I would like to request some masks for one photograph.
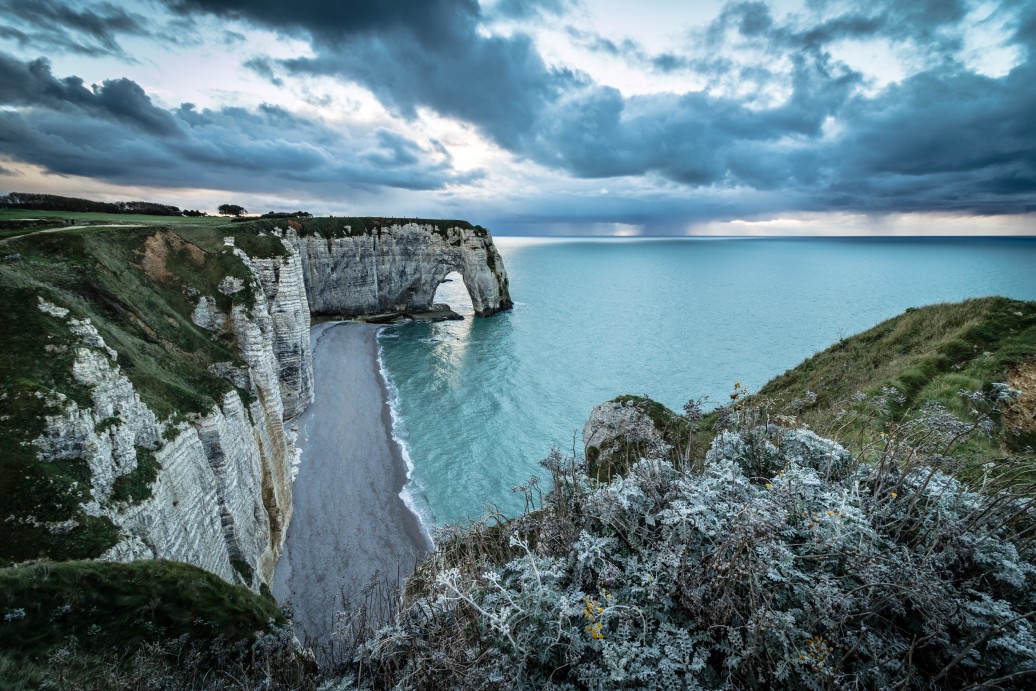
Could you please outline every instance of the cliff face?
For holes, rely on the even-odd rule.
[[[320,235],[300,237],[292,231],[288,239],[299,248],[311,313],[317,314],[352,316],[401,311],[430,309],[436,289],[450,272],[457,270],[462,276],[476,314],[486,316],[511,308],[506,271],[489,234],[481,229],[456,226],[443,229],[417,223],[390,226],[367,234],[326,239]]]
[[[454,227],[444,232],[410,223],[355,237],[300,236],[291,229],[260,237],[264,251],[256,251],[257,236],[224,238],[222,249],[206,252],[181,237],[159,231],[143,241],[141,271],[157,284],[172,288],[170,301],[187,299],[190,321],[210,343],[229,344],[226,361],[211,356],[201,373],[215,385],[208,410],[163,418],[143,399],[132,377],[142,369],[139,358],[120,365],[119,343],[108,343],[92,322],[37,294],[37,310],[52,320],[74,354],[69,391],[87,392],[88,401],[53,391],[39,393],[48,406],[42,433],[31,439],[39,464],[86,463],[86,486],[70,485],[84,498],[76,515],[49,523],[30,515],[24,520],[54,535],[74,530],[88,518],[109,522],[118,533],[99,556],[118,561],[159,558],[190,563],[254,589],[270,582],[291,514],[292,463],[297,459],[293,433],[283,423],[299,414],[312,399],[314,376],[309,340],[310,313],[351,315],[428,308],[437,286],[451,270],[461,271],[478,314],[486,315],[511,306],[502,262],[486,232]],[[134,310],[129,317],[139,321],[148,339],[160,342],[153,317]],[[185,327],[166,314],[173,334]],[[181,352],[196,368],[199,353]]]
[[[291,512],[291,463],[295,456],[293,438],[284,430],[285,401],[296,411],[303,409],[311,396],[312,366],[308,348],[309,314],[300,307],[301,272],[297,253],[285,259],[265,260],[265,271],[237,250],[255,277],[250,287],[227,280],[222,287],[229,293],[251,290],[255,303],[249,308],[240,303],[225,311],[217,310],[215,297],[200,296],[193,316],[198,325],[216,334],[234,337],[246,368],[218,362],[211,369],[247,393],[247,405],[238,391],[228,391],[208,413],[177,424],[159,421],[118,366],[117,353],[108,346],[88,320],[66,319],[71,332],[79,337],[73,374],[77,382],[89,389],[92,406],[82,407],[70,400],[61,414],[48,417],[45,432],[35,440],[41,461],[86,457],[89,463],[92,498],[84,507],[86,515],[108,518],[121,532],[120,540],[101,557],[121,561],[159,557],[194,564],[233,582],[242,582],[254,588],[270,580]],[[146,499],[134,501],[112,496],[115,485],[142,471],[141,463],[153,464],[157,471]],[[41,300],[40,309],[62,319],[68,311]],[[279,262],[279,270],[271,271],[271,262]]]

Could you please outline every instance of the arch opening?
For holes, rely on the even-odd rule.
[[[432,301],[433,305],[446,304],[456,313],[466,318],[474,317],[475,311],[473,303],[462,275],[457,271],[452,271],[445,276],[437,287]]]

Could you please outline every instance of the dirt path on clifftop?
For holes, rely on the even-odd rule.
[[[144,224],[98,224],[96,225],[85,225],[63,226],[55,228],[34,231],[6,238],[0,239],[0,245],[4,244],[17,239],[21,239],[29,236],[54,233],[85,228],[131,228],[144,227]]]
[[[312,329],[317,341],[314,351],[315,399],[297,421],[302,462],[293,487],[293,516],[287,532],[284,552],[276,567],[273,590],[277,602],[290,607],[298,638],[315,651],[322,665],[332,661],[329,644],[346,603],[361,604],[365,586],[380,575],[395,583],[397,574],[405,579],[430,546],[415,516],[398,496],[406,480],[406,467],[398,447],[391,436],[391,422],[386,393],[377,364],[376,326],[354,323],[320,324]]]

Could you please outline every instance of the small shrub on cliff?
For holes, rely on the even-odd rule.
[[[895,429],[875,463],[861,463],[840,445],[805,430],[768,423],[759,411],[736,405],[719,417],[723,422],[701,469],[678,468],[666,460],[644,458],[605,485],[589,479],[582,464],[555,453],[545,461],[554,483],[541,508],[503,525],[480,524],[445,535],[439,550],[412,578],[394,624],[371,635],[356,647],[344,685],[366,688],[717,688],[963,687],[971,684],[1022,685],[1036,677],[1036,577],[1032,537],[1036,529],[1031,492],[1012,493],[994,486],[968,488],[940,469],[950,448],[983,431],[934,408]]]

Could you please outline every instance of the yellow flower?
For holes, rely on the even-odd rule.
[[[893,491],[892,493],[891,491],[891,497],[894,498],[898,497],[898,493]]]
[[[774,485],[771,483],[766,483],[765,488],[768,489],[772,489]]]

